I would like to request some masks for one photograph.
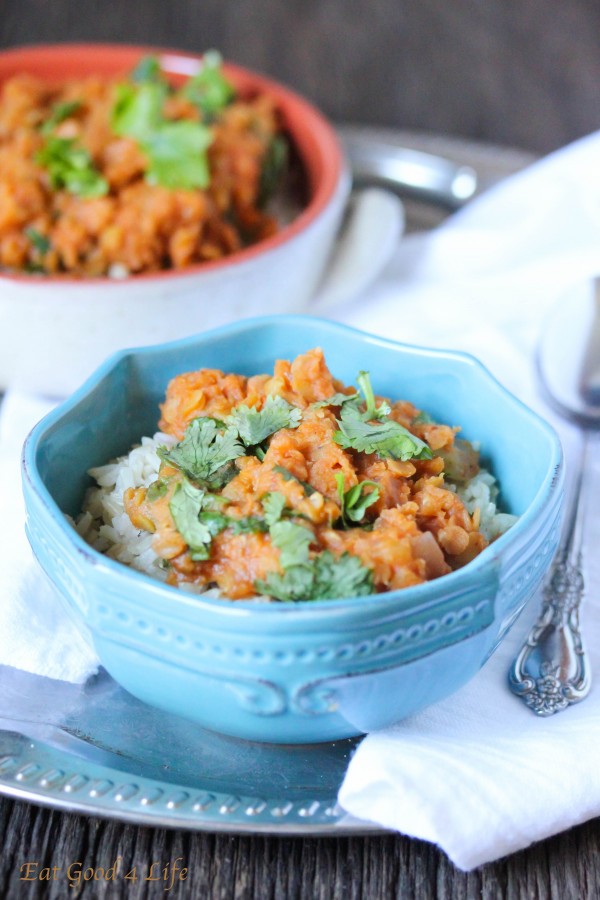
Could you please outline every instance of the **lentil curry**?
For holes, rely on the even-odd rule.
[[[264,210],[285,166],[286,146],[274,101],[265,94],[242,100],[222,72],[218,53],[205,54],[199,73],[176,87],[165,79],[155,58],[145,58],[129,76],[114,81],[93,77],[53,85],[25,73],[8,79],[0,90],[0,267],[6,271],[87,277],[148,273],[216,260],[274,234],[278,223]]]
[[[472,445],[457,438],[457,428],[434,422],[409,402],[375,397],[368,372],[358,373],[358,390],[340,383],[329,371],[322,351],[317,347],[291,361],[277,361],[272,375],[242,376],[208,368],[179,375],[168,385],[159,428],[178,442],[162,449],[158,479],[148,487],[129,488],[124,495],[125,508],[135,528],[153,533],[153,546],[171,584],[215,587],[232,600],[264,595],[284,601],[357,596],[408,587],[445,575],[476,557],[489,543],[481,532],[479,509],[469,514],[455,487],[479,474],[478,454]]]

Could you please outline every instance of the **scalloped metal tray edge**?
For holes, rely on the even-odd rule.
[[[111,818],[140,825],[198,830],[299,835],[366,833],[382,829],[347,816],[336,802],[337,793],[356,739],[323,744],[283,746],[251,743],[210,732],[191,722],[149,707],[129,695],[102,670],[83,685],[74,685],[0,666],[0,794],[66,811]]]
[[[337,836],[382,833],[381,827],[346,816],[334,797],[329,800],[289,800],[284,797],[267,799],[191,789],[143,777],[128,777],[118,770],[81,761],[71,755],[29,740],[22,735],[16,735],[16,744],[22,737],[27,746],[11,753],[8,744],[14,736],[8,732],[0,732],[0,794],[66,812],[115,819],[128,824],[180,829],[230,833],[266,834],[286,836]]]

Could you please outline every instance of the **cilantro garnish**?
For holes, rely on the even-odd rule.
[[[286,428],[296,428],[300,423],[302,416],[300,409],[293,406],[280,396],[269,396],[262,410],[258,411],[245,405],[238,406],[227,418],[226,422],[228,426],[236,430],[242,442],[248,447],[260,446],[264,440],[279,430]]]
[[[169,508],[176,528],[188,546],[191,558],[196,561],[208,559],[210,555],[210,545],[213,537],[228,526],[228,519],[220,513],[204,509],[206,498],[206,493],[185,479],[178,484],[170,501]]]
[[[147,489],[146,494],[146,498],[149,502],[153,503],[160,498],[166,495],[168,488],[168,483],[166,479],[162,478],[159,478],[151,483]]]
[[[269,527],[272,542],[280,551],[280,558],[281,566],[285,569],[308,562],[309,556],[309,547],[314,538],[313,532],[303,526],[289,521],[279,521]]]
[[[166,86],[159,83],[145,82],[137,85],[128,83],[119,84],[116,89],[116,97],[111,116],[111,125],[113,130],[117,135],[130,137],[141,142],[160,125],[162,118],[162,109],[166,94]]]
[[[341,429],[334,434],[334,439],[343,449],[351,449],[369,454],[375,453],[381,458],[390,458],[398,460],[421,459],[432,459],[432,453],[428,445],[392,419],[377,423],[373,423],[365,420],[365,414],[347,406],[342,409],[341,418],[337,421]]]
[[[244,448],[238,440],[237,432],[230,429],[220,430],[219,423],[209,417],[201,417],[193,420],[187,428],[182,441],[170,448],[160,447],[158,453],[161,459],[181,470],[188,478],[205,486],[215,488],[222,486],[229,480],[230,471],[227,467],[233,460],[244,455]]]
[[[339,429],[334,435],[335,442],[345,449],[351,449],[369,454],[375,453],[381,458],[390,458],[400,460],[432,458],[431,450],[427,444],[398,423],[388,417],[391,409],[385,401],[377,407],[368,372],[360,371],[357,380],[365,398],[366,409],[361,413],[357,400],[346,403],[342,406],[338,421]]]
[[[374,588],[372,571],[362,563],[359,558],[348,553],[343,554],[337,558],[328,551],[324,551],[314,559],[314,580],[309,600],[320,600],[351,597],[367,595],[374,593]]]
[[[262,497],[261,502],[264,514],[264,520],[268,526],[272,526],[282,518],[286,504],[286,498],[281,492],[269,492]]]
[[[374,590],[372,573],[358,558],[346,553],[337,558],[327,550],[310,559],[309,547],[314,538],[312,532],[303,526],[287,521],[277,521],[269,528],[272,542],[280,551],[280,562],[283,572],[270,572],[264,580],[257,580],[254,589],[281,601],[320,600],[371,594]]]
[[[369,595],[374,592],[374,588],[372,572],[356,557],[346,552],[337,558],[328,551],[324,551],[309,562],[287,568],[283,573],[269,573],[266,578],[255,583],[256,590],[279,600],[288,602],[322,600]]]
[[[144,56],[138,63],[131,72],[130,76],[131,80],[137,83],[150,82],[158,82],[162,80],[162,76],[159,59],[154,56]]]
[[[229,523],[233,534],[244,534],[266,532],[270,529],[266,520],[256,516],[245,516],[238,519],[230,518]]]
[[[51,186],[56,189],[64,188],[71,193],[87,198],[99,197],[108,193],[109,187],[107,182],[95,168],[90,155],[86,149],[76,144],[75,140],[56,137],[50,137],[36,155],[36,161],[46,168],[49,174]]]
[[[164,122],[153,134],[146,137],[140,144],[149,161],[149,166],[144,177],[148,183],[172,189],[206,188],[210,181],[210,176],[206,151],[212,140],[212,135],[200,124],[190,121]]]
[[[221,55],[216,51],[208,51],[203,55],[201,68],[199,72],[188,80],[182,89],[181,94],[199,109],[203,116],[210,118],[220,111],[235,98],[235,90],[233,86],[223,75]]]
[[[280,183],[287,164],[288,154],[288,147],[286,139],[280,135],[275,135],[268,144],[262,163],[257,205],[263,209],[275,193]]]
[[[358,374],[357,381],[362,392],[365,398],[366,406],[365,417],[367,421],[374,419],[381,419],[389,415],[391,408],[385,401],[378,408],[376,405],[374,393],[371,383],[369,372],[361,370]]]
[[[376,482],[367,480],[360,482],[352,487],[348,491],[344,490],[344,473],[336,473],[335,478],[337,485],[343,523],[347,525],[351,522],[357,524],[364,519],[367,508],[376,502],[380,495],[380,487]]]
[[[205,507],[199,514],[199,520],[208,530],[211,536],[214,537],[229,526],[231,521],[227,516],[217,511]]]
[[[29,227],[24,230],[24,233],[37,252],[43,255],[47,253],[51,248],[51,244],[48,238],[36,229],[32,227]]]
[[[412,420],[413,424],[435,424],[435,420],[425,411],[421,411]]]
[[[289,568],[282,573],[274,572],[269,572],[264,580],[257,580],[254,586],[258,593],[268,595],[277,600],[290,602],[311,599],[310,595],[314,580],[314,568],[309,565],[300,565]]]
[[[306,495],[310,496],[318,491],[307,482],[305,482],[296,477],[293,473],[283,466],[275,465],[272,469],[280,474],[281,474],[286,481],[294,481],[301,485],[304,490]]]
[[[155,81],[145,81],[139,84],[123,84],[118,87],[116,100],[112,113],[112,127],[116,134],[134,139],[147,157],[148,163],[145,178],[150,183],[173,189],[205,188],[209,184],[210,176],[206,151],[212,140],[212,132],[200,123],[187,120],[173,121],[164,118],[163,105],[167,89],[163,83]]]
[[[44,121],[40,127],[41,134],[48,136],[57,126],[80,110],[83,107],[81,101],[68,101],[55,104],[52,109],[49,117]]]
[[[355,393],[348,395],[339,392],[324,400],[315,402],[311,404],[312,408],[317,409],[330,406],[334,407],[338,407],[348,402],[359,400],[359,394]]]

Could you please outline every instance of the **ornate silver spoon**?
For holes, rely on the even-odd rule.
[[[509,672],[509,686],[537,715],[548,716],[586,698],[591,686],[591,673],[580,629],[579,612],[584,590],[582,567],[582,537],[587,495],[586,478],[589,472],[587,457],[594,430],[600,429],[600,280],[565,298],[548,319],[540,341],[536,362],[540,382],[547,399],[555,410],[581,429],[580,456],[567,509],[562,540],[544,590],[541,612]]]

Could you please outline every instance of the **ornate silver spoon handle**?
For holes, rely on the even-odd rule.
[[[549,716],[585,698],[591,686],[591,674],[579,627],[579,612],[584,590],[581,546],[586,493],[583,489],[587,466],[587,452],[590,441],[589,432],[583,431],[580,464],[571,498],[561,544],[544,590],[541,613],[531,630],[526,641],[509,671],[509,683],[512,690],[539,716]]]

